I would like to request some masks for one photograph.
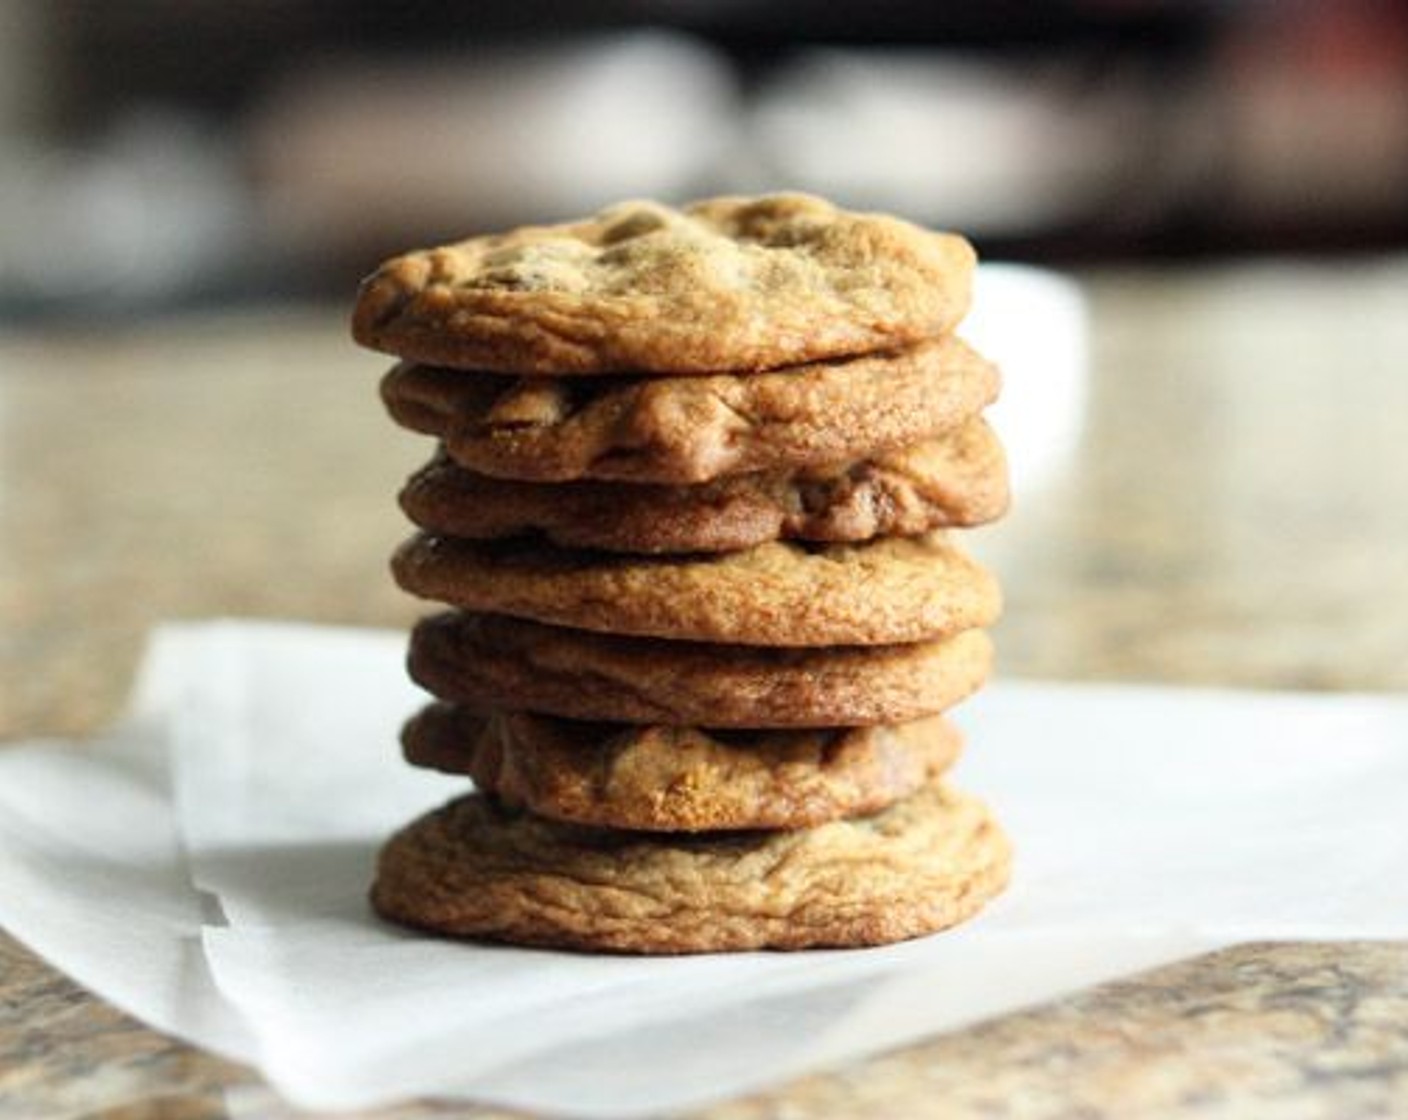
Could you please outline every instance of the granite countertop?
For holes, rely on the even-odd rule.
[[[1013,675],[1340,690],[1408,689],[1408,448],[1399,432],[1408,410],[1408,263],[1309,269],[1290,265],[1088,276],[1093,353],[1080,422],[1025,485],[1011,519],[977,535],[976,548],[1003,576],[1009,607],[998,634],[1003,672]],[[118,712],[148,628],[159,619],[236,614],[403,627],[419,609],[392,588],[383,559],[404,531],[391,494],[425,448],[384,421],[373,395],[383,360],[351,349],[335,312],[194,317],[128,331],[2,335],[0,348],[0,739],[94,732]],[[969,1117],[1225,1116],[1332,1117],[1408,1114],[1408,943],[1241,945],[710,1110],[708,1117],[873,1115]],[[154,1033],[90,996],[0,934],[0,1114],[7,1117],[292,1116],[249,1072]],[[502,1115],[492,1110],[422,1106],[400,1108],[386,1117]],[[1016,408],[1003,434],[1022,437]]]

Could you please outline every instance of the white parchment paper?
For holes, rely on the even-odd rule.
[[[388,830],[464,788],[461,782],[408,769],[399,759],[394,731],[418,699],[401,672],[403,636],[280,625],[227,623],[167,629],[158,638],[137,713],[115,738],[78,750],[44,744],[0,752],[0,922],[97,992],[162,1028],[257,1064],[280,1092],[308,1108],[356,1108],[419,1095],[461,1096],[582,1117],[641,1115],[712,1101],[1190,954],[1245,939],[1408,937],[1408,701],[1396,697],[1274,695],[1162,689],[998,683],[960,711],[971,744],[955,778],[991,802],[1018,845],[1017,873],[1011,890],[974,923],[947,934],[881,950],[640,960],[453,944],[408,934],[377,922],[364,903],[376,847]]]

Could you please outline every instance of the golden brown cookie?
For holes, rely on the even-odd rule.
[[[353,316],[353,334],[361,344],[415,360],[463,368],[541,374],[757,370],[902,346],[949,330],[966,312],[975,257],[961,237],[928,231],[889,216],[847,213],[815,197],[781,195],[757,198],[723,197],[676,209],[651,202],[627,202],[578,223],[526,228],[405,255],[388,261],[364,281]]]
[[[530,945],[651,954],[876,945],[929,934],[967,919],[1004,887],[1011,867],[1008,842],[982,803],[934,783],[875,816],[836,821],[811,830],[686,834],[644,834],[567,825],[500,809],[481,794],[460,798],[416,821],[392,838],[382,851],[371,903],[387,919],[444,934]]]
[[[506,803],[552,819],[631,830],[686,831],[813,827],[831,820],[879,811],[937,777],[955,760],[962,743],[956,728],[939,717],[892,727],[723,732],[692,727],[583,722],[519,713],[476,714],[464,708],[441,703],[428,706],[407,724],[402,738],[406,759],[414,765],[469,775],[480,789]]]
[[[778,541],[738,552],[672,557],[644,557],[573,551],[511,541],[480,543],[420,533],[403,544],[392,559],[392,571],[401,587],[417,595],[472,610],[511,615],[569,627],[613,633],[762,646],[880,645],[936,639],[993,623],[1000,610],[1000,591],[992,575],[938,534],[912,539],[886,539],[859,545],[802,546]]]
[[[578,381],[538,378],[467,377],[457,370],[401,364],[384,377],[380,391],[391,415],[402,425],[441,438],[450,456],[461,465],[495,477],[554,482],[584,479],[663,483],[700,483],[723,475],[853,461],[932,438],[964,423],[997,397],[1000,380],[996,367],[951,336],[901,351],[750,375]]]
[[[727,645],[611,635],[551,626],[502,616],[449,612],[423,619],[412,632],[408,662],[411,677],[435,696],[484,710],[505,707],[578,719],[636,723],[701,724],[716,728],[766,728],[858,726],[902,722],[944,711],[978,689],[990,671],[993,645],[984,631],[970,630],[941,641],[812,649]]]
[[[419,526],[446,535],[484,540],[536,533],[560,546],[640,553],[707,552],[735,550],[777,539],[853,542],[880,536],[915,536],[938,528],[980,525],[1001,516],[1008,503],[1007,473],[1001,445],[984,420],[977,417],[939,439],[856,463],[779,472],[732,476],[693,486],[582,481],[554,484],[496,479],[462,468],[442,454],[411,477],[399,495],[403,510]]]

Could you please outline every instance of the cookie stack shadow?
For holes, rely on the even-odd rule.
[[[932,932],[969,917],[1006,883],[1009,848],[985,807],[945,783],[961,738],[944,713],[987,679],[1000,596],[993,578],[953,543],[951,531],[993,520],[1008,502],[1003,452],[981,414],[999,391],[998,372],[952,333],[966,306],[974,260],[964,241],[881,217],[849,214],[805,196],[712,200],[681,211],[636,202],[569,226],[533,228],[397,258],[365,282],[353,324],[358,340],[402,358],[381,383],[384,403],[397,423],[438,440],[433,459],[405,484],[400,503],[419,531],[396,552],[392,570],[403,589],[449,606],[413,629],[409,673],[435,698],[404,727],[402,746],[409,763],[471,778],[476,789],[403,829],[383,850],[372,902],[386,918],[444,934],[591,950],[657,953],[879,944]]]

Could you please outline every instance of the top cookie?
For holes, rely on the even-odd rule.
[[[813,196],[788,194],[752,198],[722,196],[677,210],[654,202],[624,202],[582,222],[522,229],[408,254],[386,262],[363,283],[353,317],[353,335],[363,345],[428,364],[505,372],[561,375],[633,372],[692,373],[766,369],[905,346],[949,331],[967,311],[975,255],[959,235],[932,232],[886,215],[849,213]]]

